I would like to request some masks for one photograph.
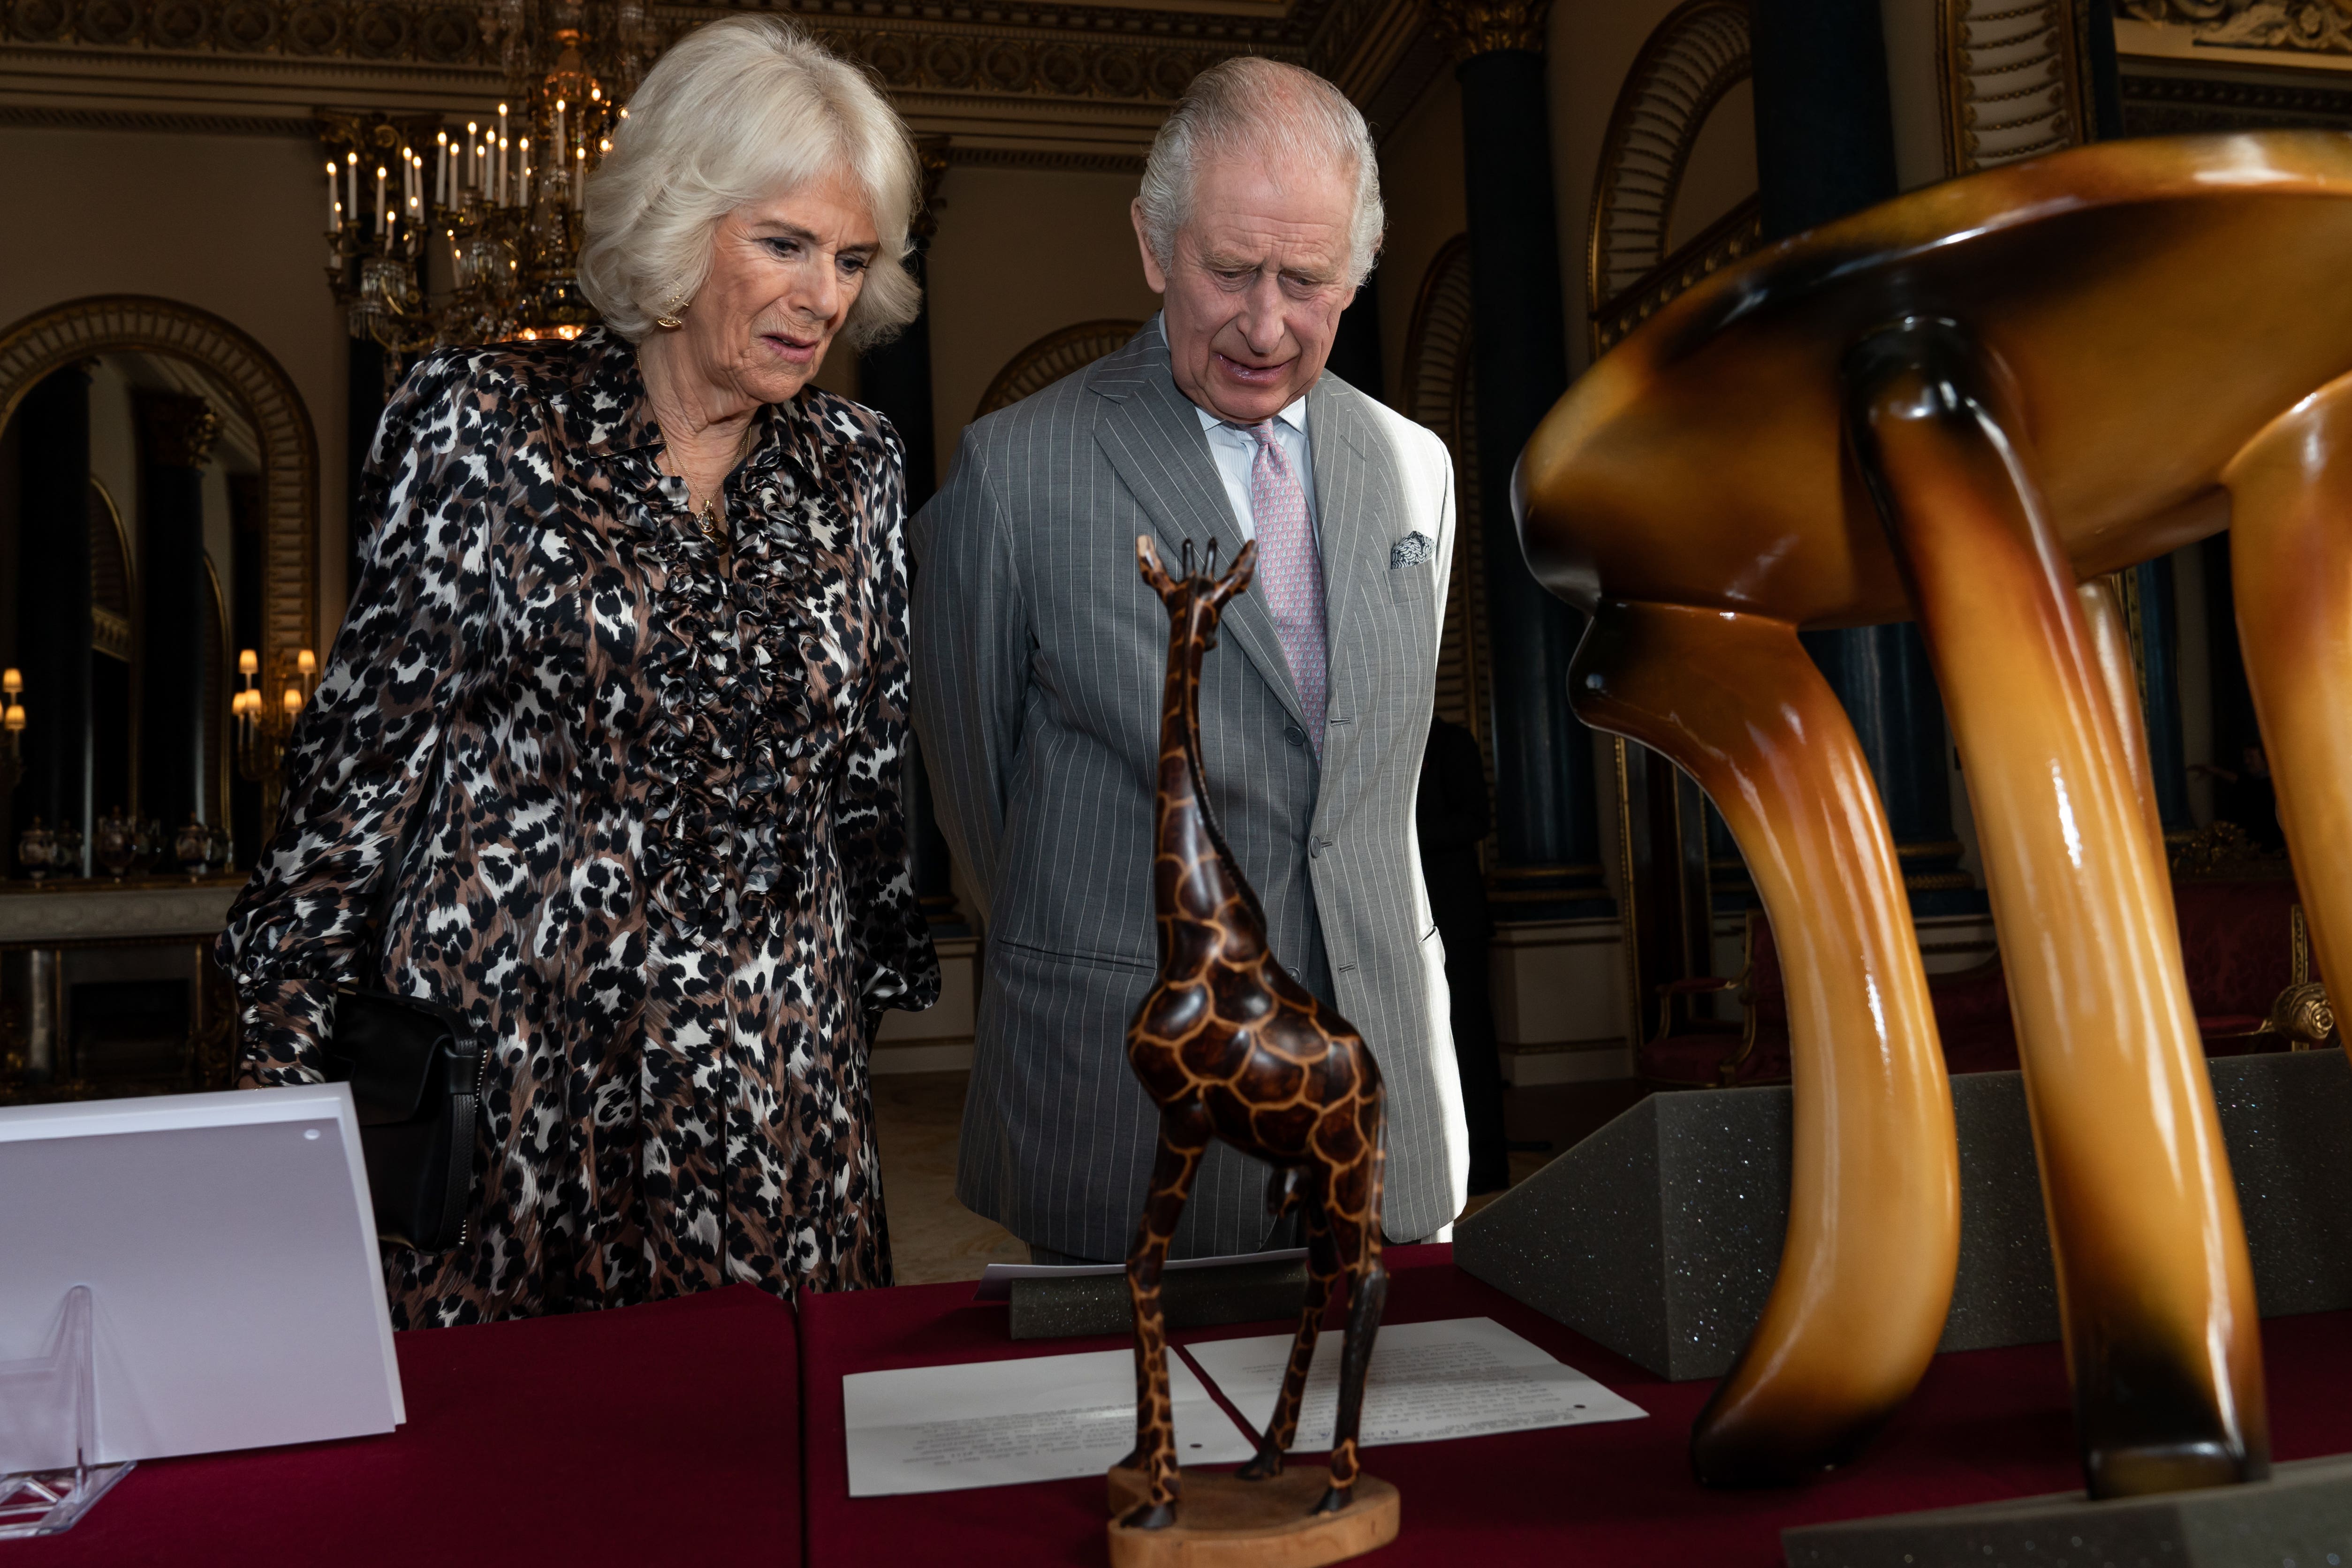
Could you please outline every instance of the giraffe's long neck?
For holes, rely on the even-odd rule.
[[[1163,971],[1199,953],[1203,945],[1230,959],[1264,947],[1264,920],[1254,895],[1240,874],[1214,821],[1202,777],[1198,714],[1199,680],[1207,639],[1192,632],[1189,614],[1173,615],[1164,691],[1157,805],[1155,879],[1160,950]]]

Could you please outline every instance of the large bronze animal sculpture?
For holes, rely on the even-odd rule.
[[[1846,1458],[1907,1395],[1935,1351],[1953,1282],[1959,1207],[1950,1098],[1895,850],[1852,727],[1797,632],[1918,620],[1961,755],[2019,1033],[2088,1490],[2101,1498],[2256,1479],[2268,1464],[2264,1392],[2248,1253],[2183,974],[2126,637],[2096,579],[2229,527],[2238,628],[2322,971],[2352,976],[2352,295],[2340,283],[2352,244],[2352,138],[2280,132],[2097,144],[1927,188],[1783,243],[1691,288],[1599,361],[1556,406],[1520,460],[1521,541],[1538,578],[1594,617],[1570,673],[1577,713],[1663,752],[1702,783],[1731,824],[1786,955],[1794,1062],[1794,1170],[1784,1260],[1753,1339],[1694,1431],[1696,1469],[1715,1482],[1791,1479]]]
[[[1366,1375],[1387,1289],[1381,1251],[1382,1085],[1375,1061],[1354,1029],[1291,977],[1268,946],[1264,911],[1217,830],[1203,782],[1198,721],[1199,676],[1224,606],[1252,580],[1255,544],[1246,544],[1220,578],[1213,545],[1199,574],[1187,541],[1181,577],[1170,577],[1148,537],[1137,540],[1140,572],[1166,605],[1171,623],[1158,781],[1154,876],[1160,972],[1129,1031],[1129,1064],[1161,1111],[1158,1152],[1127,1273],[1134,1311],[1139,1403],[1137,1448],[1113,1473],[1114,1496],[1138,1500],[1113,1525],[1114,1560],[1139,1536],[1179,1525],[1180,1488],[1160,1286],[1171,1237],[1212,1136],[1274,1166],[1270,1210],[1297,1210],[1310,1261],[1303,1311],[1276,1405],[1241,1484],[1270,1489],[1284,1472],[1318,1333],[1335,1286],[1346,1278],[1346,1330],[1328,1484],[1267,1534],[1320,1533],[1328,1553],[1283,1553],[1284,1563],[1328,1562],[1379,1545],[1396,1532],[1395,1490],[1360,1473],[1357,1437]]]

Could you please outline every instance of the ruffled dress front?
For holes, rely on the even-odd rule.
[[[888,1283],[889,1260],[872,1123],[866,1051],[877,1010],[934,1001],[939,972],[909,882],[901,790],[908,694],[901,449],[873,412],[814,389],[761,412],[754,448],[727,483],[733,549],[698,529],[680,480],[665,475],[633,349],[599,329],[572,341],[436,353],[412,372],[380,426],[359,514],[373,530],[351,610],[289,756],[285,815],[219,944],[242,1000],[241,1083],[316,1081],[333,986],[369,967],[373,983],[457,1008],[491,1048],[468,1240],[446,1254],[384,1249],[395,1327],[426,1326],[636,1302],[747,1281],[778,1294]],[[383,876],[394,878],[380,953],[366,948]]]

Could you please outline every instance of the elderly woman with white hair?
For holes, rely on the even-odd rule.
[[[899,780],[908,706],[901,446],[878,414],[808,384],[837,337],[870,344],[914,317],[918,290],[901,264],[919,184],[910,138],[866,77],[778,19],[739,16],[698,30],[654,67],[588,191],[581,286],[605,322],[574,340],[438,351],[417,365],[383,418],[354,527],[366,529],[366,565],[328,667],[292,741],[282,822],[219,944],[244,1005],[240,1082],[257,1086],[318,1080],[341,983],[440,1003],[488,1050],[468,1225],[450,1250],[384,1247],[394,1326],[412,1328],[636,1302],[748,1281],[774,1293],[887,1284],[891,1271],[872,1124],[866,1052],[880,1009],[930,1004],[938,969],[910,886]]]

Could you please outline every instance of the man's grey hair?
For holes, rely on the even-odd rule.
[[[1385,218],[1375,149],[1361,112],[1334,85],[1307,70],[1256,57],[1242,56],[1224,60],[1196,76],[1159,131],[1147,160],[1139,198],[1148,244],[1162,270],[1172,267],[1175,236],[1192,216],[1193,187],[1202,162],[1218,157],[1255,154],[1275,168],[1336,165],[1353,172],[1356,200],[1349,235],[1349,282],[1359,287],[1372,269],[1381,247]]]
[[[702,287],[711,264],[713,230],[722,217],[746,204],[842,174],[865,198],[881,246],[845,323],[844,335],[854,349],[886,340],[917,317],[920,288],[901,264],[921,190],[916,151],[904,124],[866,75],[781,17],[740,16],[709,23],[670,47],[637,89],[602,164],[588,179],[578,285],[612,329],[634,344]]]

